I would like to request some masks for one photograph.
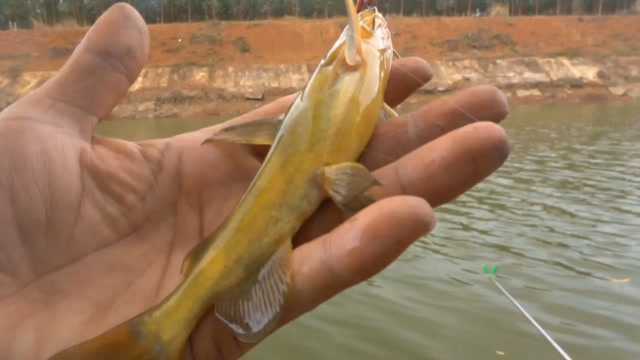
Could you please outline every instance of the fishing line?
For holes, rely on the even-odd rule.
[[[563,358],[565,360],[573,360],[544,329],[537,322],[511,294],[498,282],[496,278],[498,267],[494,266],[490,272],[487,265],[484,266],[484,271],[498,288],[517,308],[527,319],[545,338]],[[456,104],[447,97],[443,97],[439,99],[450,105],[468,118],[475,122],[481,121],[475,116]],[[418,85],[422,84],[423,81],[410,72],[400,67],[396,68],[406,75],[415,80]],[[414,112],[407,114],[410,124],[416,120],[412,118]],[[392,49],[393,53],[399,58],[402,58],[396,50]]]
[[[518,309],[529,321],[546,339],[558,352],[565,360],[573,360],[554,340],[536,321],[524,308],[516,299],[512,297],[508,291],[498,282],[496,278],[498,267],[494,266],[490,272],[488,266],[484,264],[483,271],[486,275],[487,274],[492,281],[498,288]]]
[[[481,120],[458,105],[453,102],[453,101],[447,97],[449,96],[445,96],[438,99],[447,103],[467,117],[475,122],[480,122]],[[418,79],[415,75],[399,66],[397,69],[406,75],[407,75],[416,81],[417,84],[423,84],[421,87],[424,85],[422,80]],[[403,58],[396,49],[392,49],[393,52],[399,59]],[[391,29],[391,19],[386,19],[386,21]],[[410,112],[409,116],[410,118],[411,114]],[[409,119],[412,120],[414,119]]]
[[[475,122],[480,122],[481,120],[458,105],[453,102],[448,96],[445,96],[438,99],[447,103],[467,117]],[[407,75],[413,79],[418,83],[416,84],[422,84],[423,81],[417,78],[415,75],[401,67],[395,68]],[[408,114],[411,115],[412,113]]]

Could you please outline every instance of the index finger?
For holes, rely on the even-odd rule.
[[[428,63],[423,59],[418,57],[408,57],[399,59],[393,62],[389,78],[389,82],[385,94],[385,101],[389,106],[394,107],[402,103],[414,92],[419,89],[431,80],[433,76],[432,70]]]

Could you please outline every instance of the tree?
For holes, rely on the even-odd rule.
[[[288,11],[288,7],[287,0],[273,0],[272,7],[272,15],[276,17],[281,17],[286,15]]]
[[[218,19],[221,19],[225,20],[227,19],[231,19],[233,15],[233,9],[231,4],[231,0],[217,0],[216,15]]]
[[[313,17],[315,13],[315,1],[313,0],[299,0],[298,3],[299,8],[298,11],[298,16],[309,17]]]
[[[29,1],[34,8],[32,13],[38,14],[41,22],[50,25],[54,25],[61,19],[60,14],[59,7],[59,0],[32,0]]]
[[[10,28],[10,24],[7,15],[7,6],[6,1],[2,0],[4,1],[0,1],[0,30],[7,30]]]
[[[23,0],[6,0],[6,15],[8,22],[13,24],[19,28],[25,28],[25,29],[33,27],[32,15],[32,11],[30,7],[28,2]]]
[[[75,20],[77,24],[83,26],[87,24],[86,13],[86,9],[85,0],[63,0],[62,4],[63,10],[72,16]]]
[[[163,21],[163,17],[161,13],[161,7],[163,4],[163,0],[129,0],[129,3],[135,7],[140,13],[147,23],[155,23]]]
[[[135,7],[148,23],[188,21],[198,21],[212,19],[228,20],[233,19],[248,20],[293,15],[303,17],[323,17],[342,16],[346,15],[343,0],[0,0],[0,30],[10,27],[32,28],[32,18],[52,26],[65,18],[72,18],[80,25],[90,25],[109,7],[119,1],[125,1]],[[591,13],[596,14],[624,12],[640,12],[640,0],[405,0],[377,0],[377,6],[384,14],[399,14],[405,16],[456,15],[473,15],[477,10],[486,11],[494,4],[503,4],[507,6],[510,15],[543,14],[555,13],[557,15]]]

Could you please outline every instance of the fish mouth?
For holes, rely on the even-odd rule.
[[[373,38],[377,48],[381,50],[392,49],[391,33],[388,27],[388,23],[384,17],[375,6],[371,6],[358,13],[359,19],[359,25],[361,29],[360,34],[364,40]]]
[[[357,14],[356,23],[358,27],[357,35],[362,42],[364,46],[376,48],[384,57],[387,54],[393,54],[393,47],[392,43],[391,32],[388,27],[388,24],[382,13],[381,14],[374,5],[363,10]],[[347,26],[327,54],[321,61],[321,66],[331,66],[341,55],[341,49],[347,44],[347,40],[349,36],[349,26]]]
[[[365,9],[359,12],[358,15],[361,29],[362,27],[369,32],[375,32],[378,28],[383,27],[387,27],[386,21],[383,15],[378,11],[377,7],[373,6]]]

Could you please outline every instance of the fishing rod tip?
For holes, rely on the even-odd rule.
[[[489,265],[485,264],[484,266],[483,264],[483,273],[490,275],[497,275],[498,269],[498,265],[494,265],[491,269]]]

